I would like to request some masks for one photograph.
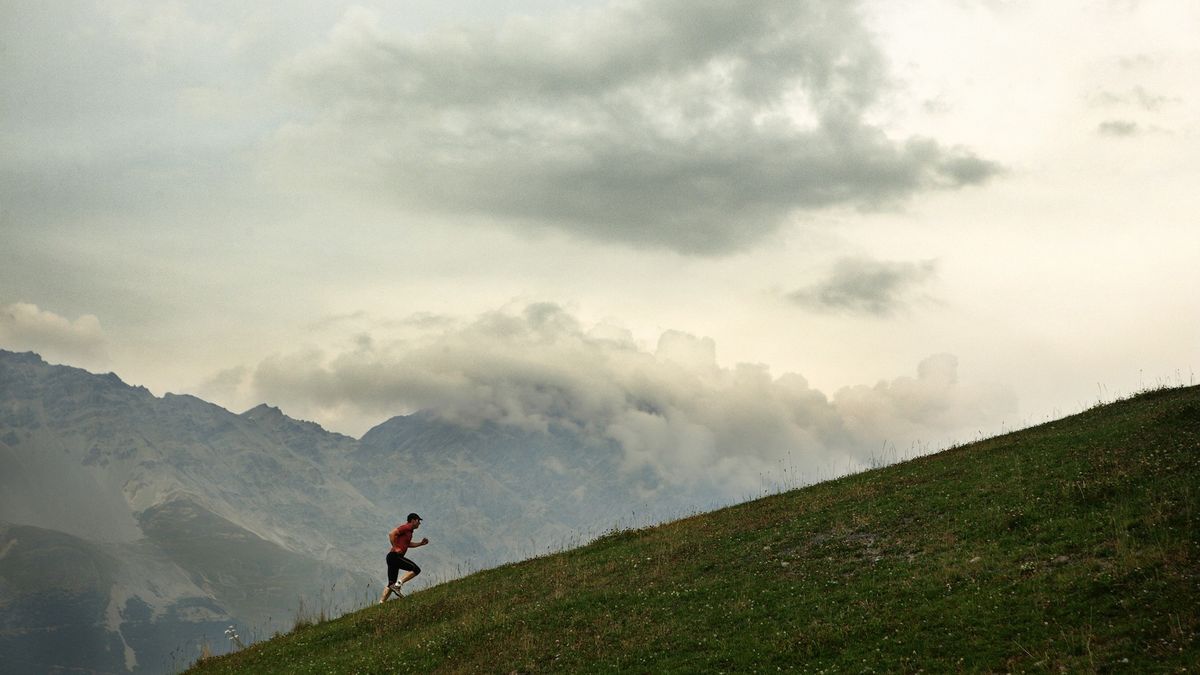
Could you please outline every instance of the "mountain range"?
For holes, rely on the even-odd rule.
[[[668,489],[651,471],[623,472],[619,447],[558,428],[535,432],[489,423],[474,427],[452,423],[431,410],[388,419],[357,440],[290,417],[264,404],[239,415],[189,395],[156,396],[115,376],[47,363],[36,354],[0,351],[0,614],[0,661],[14,674],[80,668],[93,672],[169,673],[187,665],[204,649],[219,654],[230,647],[224,631],[232,625],[247,642],[288,628],[308,614],[337,614],[374,601],[382,590],[386,533],[410,511],[421,513],[431,545],[413,553],[425,570],[425,584],[570,545],[633,519],[651,521],[685,512],[694,497]]]

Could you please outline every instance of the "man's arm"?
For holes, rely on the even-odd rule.
[[[429,542],[428,538],[424,538],[419,542],[414,542],[410,544],[410,548],[414,548],[423,546],[428,544]]]

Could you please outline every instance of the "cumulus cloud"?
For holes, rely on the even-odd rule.
[[[559,306],[535,303],[518,313],[494,312],[469,321],[444,321],[423,336],[407,333],[402,340],[357,340],[341,352],[304,351],[270,357],[255,368],[249,383],[262,398],[300,416],[322,418],[349,411],[378,420],[404,411],[430,410],[455,423],[470,426],[491,422],[536,431],[562,428],[598,442],[619,444],[629,470],[654,470],[667,484],[701,485],[733,497],[757,486],[761,477],[778,471],[782,463],[812,474],[837,467],[868,465],[885,440],[906,448],[919,439],[934,440],[976,425],[994,424],[1015,405],[1011,394],[1004,389],[982,389],[958,383],[956,360],[950,356],[936,356],[920,364],[916,377],[903,377],[871,387],[845,388],[829,398],[796,373],[773,376],[765,365],[718,366],[714,341],[676,331],[664,332],[653,351],[639,346],[629,335],[609,327],[592,331]]]
[[[218,372],[209,376],[193,388],[194,393],[205,399],[229,409],[238,411],[248,409],[257,403],[248,385],[250,370],[247,366],[235,366]]]
[[[903,376],[890,381],[882,381],[871,387],[860,385],[842,388],[835,393],[833,399],[843,422],[855,438],[866,438],[884,428],[892,434],[891,440],[928,438],[929,431],[954,429],[975,435],[979,431],[970,427],[988,420],[1000,420],[1015,410],[1015,398],[1005,386],[981,384],[965,386],[958,382],[958,358],[950,354],[936,354],[918,364],[917,377]]]
[[[82,315],[73,321],[31,303],[18,302],[0,307],[0,347],[17,351],[34,351],[49,360],[69,363],[82,366],[98,366],[107,363],[107,348],[105,334],[97,317],[90,314]]]
[[[836,263],[827,278],[813,285],[787,293],[787,299],[800,306],[816,310],[881,317],[888,316],[905,307],[912,301],[920,288],[936,278],[937,266],[934,260],[915,262],[885,261],[863,258],[844,258]]]
[[[295,58],[280,76],[311,113],[278,133],[269,170],[282,174],[297,170],[326,182],[354,186],[367,196],[389,195],[403,206],[467,217],[482,214],[515,226],[555,228],[592,239],[699,254],[720,254],[747,247],[771,233],[795,212],[830,206],[874,207],[900,201],[922,190],[978,184],[998,173],[997,165],[960,148],[946,148],[927,138],[892,139],[866,118],[889,84],[884,61],[855,4],[774,0],[744,4],[710,2],[631,0],[539,18],[524,18],[489,27],[456,27],[414,38],[385,34],[374,15],[361,8],[348,12],[325,45]]]

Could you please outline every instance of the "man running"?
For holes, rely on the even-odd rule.
[[[397,597],[403,597],[401,591],[404,584],[419,574],[421,570],[416,564],[405,556],[408,549],[423,546],[429,543],[428,538],[424,538],[418,542],[412,542],[414,531],[420,527],[422,520],[418,514],[410,513],[407,517],[405,523],[394,528],[389,534],[389,540],[391,544],[391,550],[386,557],[388,573],[388,583],[379,602],[384,603],[393,592]],[[402,569],[407,572],[404,578],[397,583],[398,572]]]

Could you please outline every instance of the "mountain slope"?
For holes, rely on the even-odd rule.
[[[4,655],[5,667],[15,672],[45,672],[44,653],[57,653],[56,662],[65,668],[89,668],[101,672],[113,672],[125,668],[125,651],[119,636],[97,628],[105,625],[110,591],[116,583],[118,561],[93,544],[67,534],[28,526],[16,526],[0,523],[0,605],[6,611],[0,612],[0,654]]]
[[[504,672],[608,670],[704,672],[793,669],[808,671],[1180,671],[1200,663],[1200,502],[1200,387],[1153,392],[1048,424],[897,465],[652,528],[612,533],[583,548],[490,570],[199,664],[196,672]]]
[[[363,587],[377,575],[365,574],[368,545],[388,524],[387,516],[327,467],[323,456],[346,452],[355,441],[303,423],[259,416],[259,410],[240,416],[190,396],[155,396],[112,375],[97,375],[73,368],[49,365],[34,355],[0,351],[0,522],[12,524],[0,529],[0,610],[7,622],[0,640],[0,657],[15,674],[78,666],[100,672],[170,672],[194,657],[205,638],[220,652],[227,641],[216,639],[231,622],[262,633],[291,626],[302,596],[312,605],[333,587],[346,590],[329,605],[363,601]],[[106,575],[86,574],[102,560]]]

